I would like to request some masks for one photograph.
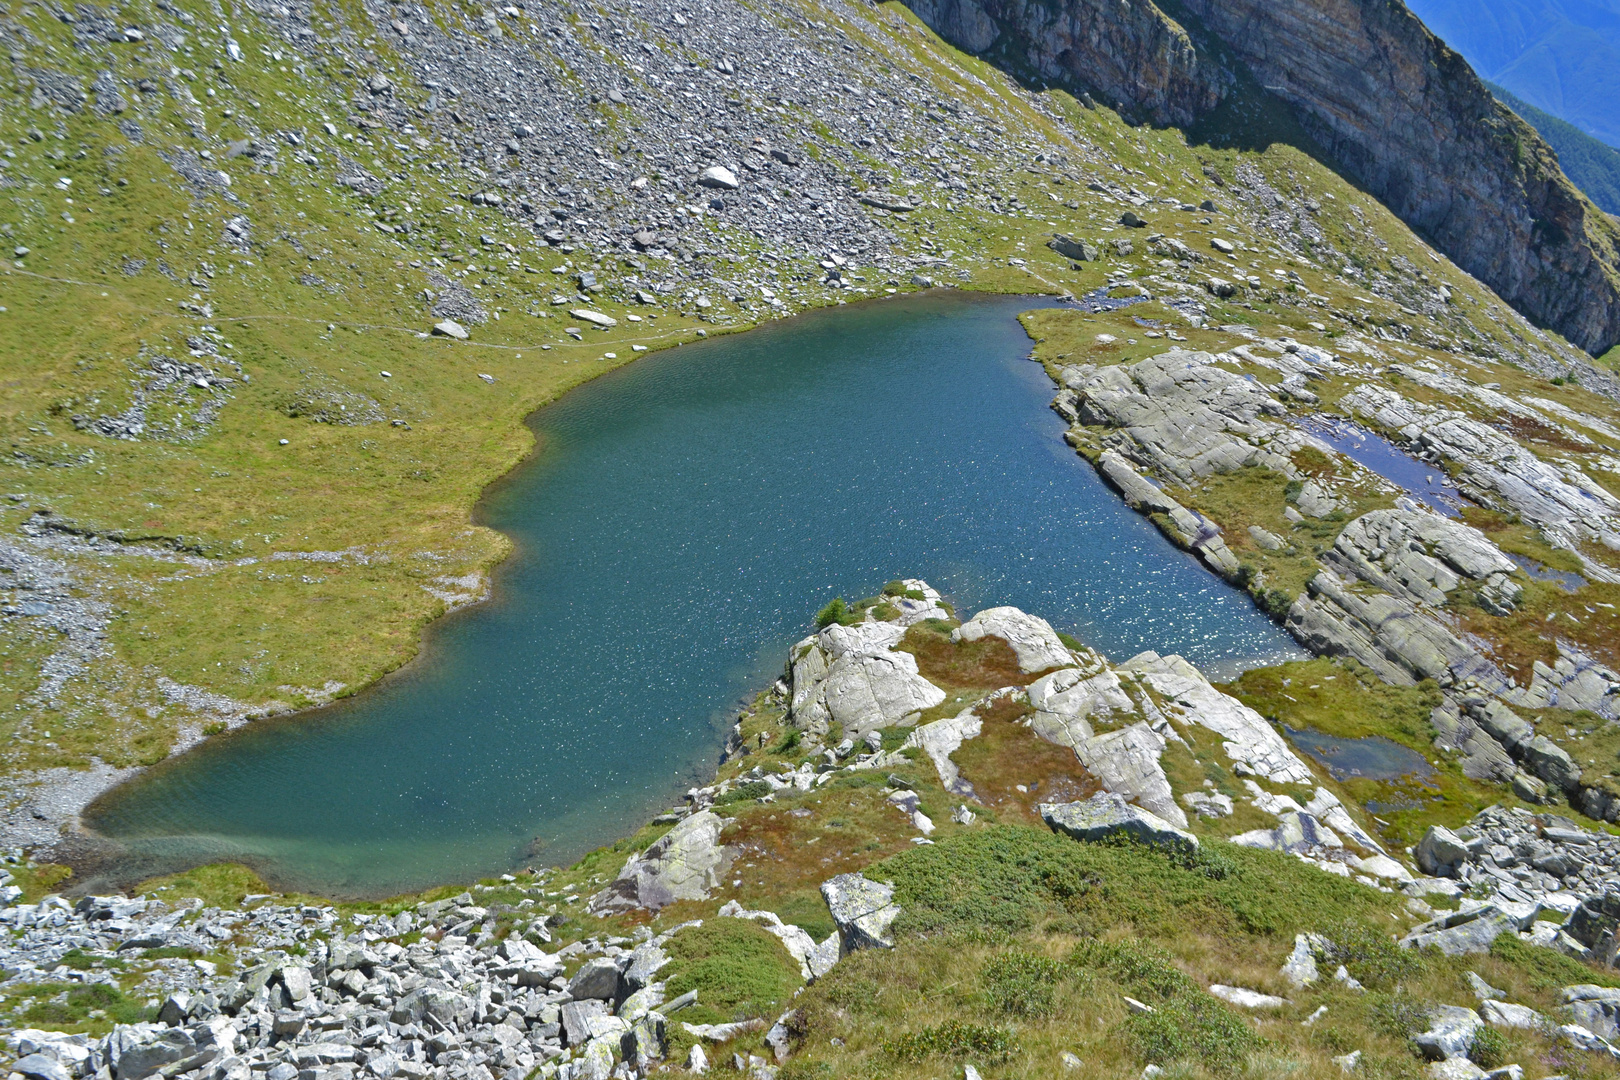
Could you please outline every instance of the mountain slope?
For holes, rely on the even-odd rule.
[[[1620,98],[1620,4],[1613,0],[1415,0],[1409,5],[1425,24],[1465,57],[1485,79],[1500,84],[1529,103],[1571,123],[1612,146],[1620,146],[1620,113],[1614,106]]]
[[[1326,347],[1343,334],[1437,352],[1582,410],[1618,384],[1558,336],[1535,328],[1345,179],[1290,145],[1190,146],[1180,131],[1134,126],[1061,90],[1033,92],[990,64],[950,48],[898,4],[711,5],[701,20],[679,3],[551,6],[526,15],[413,4],[243,10],[224,20],[203,0],[58,15],[31,5],[0,20],[13,55],[0,122],[0,227],[8,247],[0,342],[0,491],[0,652],[8,838],[45,843],[105,786],[227,728],[355,692],[411,659],[430,620],[482,596],[508,542],[469,519],[480,492],[533,446],[523,417],[572,386],[647,351],[815,307],[938,283],[996,291],[1086,294],[1116,286],[1145,289],[1201,348],[1232,349],[1250,324]],[[1048,248],[1053,232],[1080,239],[1094,257],[1081,262]],[[1125,210],[1154,224],[1142,233],[1118,224]],[[468,340],[430,332],[449,319]]]
[[[1592,137],[1572,124],[1531,105],[1500,86],[1490,85],[1494,94],[1534,127],[1556,152],[1563,171],[1599,208],[1612,215],[1620,215],[1620,151]]]

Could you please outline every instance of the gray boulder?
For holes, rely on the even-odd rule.
[[[1504,933],[1517,933],[1521,921],[1494,906],[1489,905],[1469,912],[1454,912],[1417,928],[1399,943],[1404,947],[1421,949],[1433,947],[1450,956],[1487,953],[1497,937]]]
[[[588,999],[568,1002],[561,1007],[561,1023],[569,1046],[580,1046],[593,1037],[593,1020],[610,1015],[612,1009],[605,1001],[597,999]]]
[[[1571,791],[1579,787],[1582,770],[1565,751],[1545,736],[1537,735],[1523,745],[1523,763],[1529,773],[1565,791]]]
[[[1097,260],[1099,256],[1096,247],[1084,240],[1069,237],[1062,234],[1055,234],[1046,244],[1050,249],[1067,258],[1080,262]]]
[[[1607,945],[1612,954],[1616,938],[1620,936],[1620,891],[1610,891],[1586,898],[1572,913],[1564,925],[1564,932],[1587,949],[1595,949]]]
[[[1110,792],[1101,792],[1084,801],[1059,804],[1042,803],[1036,808],[1050,828],[1082,841],[1095,841],[1123,834],[1148,845],[1189,851],[1198,849],[1199,842],[1196,836],[1177,827],[1157,815],[1128,803],[1121,797]]]
[[[724,822],[712,812],[705,810],[687,817],[644,851],[629,857],[615,881],[591,899],[589,909],[598,914],[630,910],[639,907],[655,911],[674,901],[704,899],[730,865],[734,855],[718,841]]]
[[[1471,853],[1470,842],[1464,840],[1445,827],[1436,825],[1431,827],[1416,847],[1415,856],[1420,869],[1426,874],[1438,877],[1454,877],[1461,865],[1469,860]]]
[[[894,943],[888,931],[901,910],[893,901],[893,885],[871,881],[856,872],[839,876],[822,883],[821,892],[837,928],[843,953],[866,948],[892,948]]]
[[[1466,1056],[1482,1023],[1480,1016],[1474,1010],[1456,1006],[1441,1005],[1435,1007],[1429,1029],[1413,1038],[1413,1043],[1426,1058],[1432,1061],[1439,1061]]]
[[[669,957],[657,942],[647,942],[637,947],[632,953],[629,963],[624,972],[625,983],[633,990],[639,990],[649,985],[658,971],[669,962]]]
[[[1075,663],[1073,656],[1046,621],[1014,607],[1004,606],[981,611],[951,633],[953,640],[973,642],[985,637],[997,637],[1007,642],[1017,657],[1022,671],[1029,673],[1070,666]]]
[[[569,981],[568,992],[577,1001],[590,999],[612,1001],[618,1000],[622,979],[621,972],[616,962],[607,958],[596,958],[586,962]]]
[[[397,1001],[391,1013],[395,1023],[417,1023],[429,1016],[441,1024],[463,1025],[471,1019],[475,1003],[469,998],[442,985],[427,985],[412,990]]]
[[[132,1025],[119,1025],[107,1038],[104,1047],[107,1062],[117,1080],[140,1080],[166,1065],[192,1057],[196,1052],[196,1045],[192,1035],[183,1029],[143,1023]]]
[[[55,1058],[36,1053],[22,1057],[10,1066],[10,1071],[19,1074],[32,1080],[73,1080],[72,1074]]]

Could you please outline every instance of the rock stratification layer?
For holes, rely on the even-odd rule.
[[[1566,179],[1552,150],[1530,127],[1495,99],[1463,59],[1427,30],[1403,5],[1374,4],[1361,0],[1188,0],[1179,22],[1155,6],[1076,0],[1049,6],[1020,0],[907,0],[917,14],[958,47],[1001,55],[1054,81],[1097,92],[1125,110],[1164,124],[1187,126],[1231,96],[1240,68],[1287,105],[1338,165],[1444,253],[1536,323],[1552,328],[1589,352],[1602,353],[1620,341],[1620,230]]]

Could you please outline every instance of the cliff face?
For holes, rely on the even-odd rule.
[[[1053,83],[1084,88],[1121,107],[1163,125],[1185,126],[1219,102],[1232,81],[1230,74],[1198,51],[1186,30],[1151,3],[1128,0],[1070,0],[1052,4],[1037,0],[907,0],[908,5],[941,36],[963,50],[981,54],[998,45],[1023,65]]]
[[[960,48],[1004,53],[1052,80],[1091,90],[1160,124],[1185,125],[1220,102],[1234,80],[1188,31],[1211,33],[1268,90],[1284,100],[1339,166],[1447,255],[1535,322],[1550,327],[1589,352],[1600,353],[1620,342],[1620,229],[1580,194],[1559,169],[1553,152],[1528,125],[1497,103],[1464,60],[1430,33],[1403,5],[1372,0],[1185,0],[1185,10],[1199,25],[1185,27],[1151,4],[1090,0],[907,0],[918,15]]]

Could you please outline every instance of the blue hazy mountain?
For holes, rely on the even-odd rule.
[[[1528,104],[1567,121],[1612,146],[1620,146],[1620,0],[1409,0],[1409,6],[1433,31],[1464,56],[1484,79],[1502,86]]]

